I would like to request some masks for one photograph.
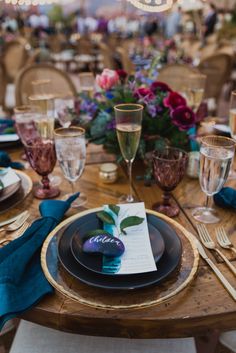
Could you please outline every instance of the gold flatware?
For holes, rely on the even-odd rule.
[[[236,249],[228,237],[224,228],[225,227],[220,227],[216,229],[216,234],[217,240],[219,244],[221,247],[226,249],[231,250],[236,254]]]
[[[19,216],[17,218],[13,223],[6,227],[0,229],[0,232],[11,232],[15,231],[20,228],[29,217],[30,215],[29,211],[25,211]]]
[[[218,278],[225,288],[236,302],[236,291],[224,276],[217,267],[207,255],[203,247],[200,242],[196,239],[196,243],[199,253],[204,260],[205,260],[214,272]]]
[[[0,223],[0,230],[1,228],[1,227],[5,226],[14,222],[15,221],[25,213],[25,211],[21,213],[20,214],[5,221],[1,222]]]
[[[204,246],[209,249],[212,250],[216,251],[224,261],[226,264],[234,274],[236,277],[236,269],[222,252],[218,249],[217,248],[208,231],[204,224],[197,224],[197,229],[201,240]]]
[[[6,238],[0,240],[0,245],[4,245],[3,244],[11,241],[14,240],[24,234],[24,233],[28,228],[30,225],[30,223],[28,222],[26,222],[21,226],[22,227],[7,237],[4,237]]]

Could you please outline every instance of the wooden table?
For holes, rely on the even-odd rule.
[[[57,293],[44,299],[34,308],[26,313],[22,317],[27,320],[46,326],[58,329],[82,334],[134,338],[156,338],[179,337],[205,335],[216,330],[222,331],[236,328],[236,304],[232,299],[206,264],[201,260],[197,276],[187,288],[170,301],[147,309],[118,311],[100,310],[88,307],[75,302]],[[104,184],[99,180],[98,173],[100,162],[107,158],[100,149],[88,147],[88,162],[83,175],[78,183],[78,190],[83,190],[88,196],[88,208],[96,207],[109,203],[116,203],[119,196],[128,191],[128,183],[126,175],[121,171],[118,183],[110,185]],[[205,196],[201,191],[197,180],[186,178],[174,191],[173,198],[180,207],[181,211],[176,220],[196,235],[196,231],[189,207],[202,204]],[[143,181],[134,180],[134,190],[137,197],[145,202],[146,208],[151,208],[153,203],[160,200],[161,192],[156,185],[145,187]],[[23,203],[0,217],[1,221],[25,209],[29,209],[33,217],[38,217],[38,208],[39,202],[31,194]],[[236,246],[235,213],[218,209],[222,219],[222,223]],[[236,280],[224,264],[213,260],[236,288]],[[69,184],[64,179],[61,187],[63,195],[69,191]],[[25,172],[30,175],[35,182],[40,178],[30,169]],[[22,151],[12,149],[11,154],[15,161]],[[62,175],[58,166],[53,173]],[[227,257],[233,256],[230,251],[224,250]],[[213,237],[215,225],[209,226]],[[77,211],[69,210],[68,216],[73,214]],[[228,183],[236,188],[235,181]],[[235,266],[236,261],[231,258]],[[210,252],[209,257],[213,258]]]

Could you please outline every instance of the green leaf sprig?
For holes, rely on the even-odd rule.
[[[122,234],[127,235],[127,231],[124,229],[131,227],[139,225],[143,223],[144,220],[145,219],[137,216],[130,216],[123,219],[120,224],[120,229],[118,229],[118,231],[120,235]],[[116,223],[115,219],[112,216],[112,215],[105,211],[101,211],[97,213],[97,217],[103,222],[112,225],[117,226]],[[116,205],[108,205],[109,209],[118,217],[120,211],[120,207]]]

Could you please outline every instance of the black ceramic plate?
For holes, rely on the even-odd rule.
[[[94,221],[91,220],[91,222],[82,224],[76,231],[71,240],[71,251],[74,257],[81,265],[90,270],[104,275],[113,276],[120,276],[120,274],[111,274],[102,272],[102,255],[95,255],[87,254],[83,252],[82,247],[86,233],[94,229],[102,229],[102,225],[100,220],[96,217],[96,213],[92,213]],[[151,243],[153,255],[156,263],[159,261],[164,252],[165,248],[164,240],[161,235],[157,228],[150,223],[148,223],[148,226]]]
[[[59,241],[58,248],[58,256],[62,265],[72,276],[89,285],[106,289],[119,290],[129,290],[141,288],[160,283],[162,281],[175,270],[179,263],[181,258],[182,250],[181,242],[174,229],[165,222],[154,215],[147,214],[147,221],[159,230],[162,236],[165,244],[165,250],[159,262],[158,262],[156,271],[142,274],[130,275],[108,276],[90,271],[76,261],[72,255],[70,247],[71,239],[76,230],[84,224],[90,223],[92,214],[88,214],[72,223],[66,228]],[[94,226],[91,222],[91,228]]]

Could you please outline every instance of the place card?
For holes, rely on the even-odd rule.
[[[119,269],[115,274],[135,274],[156,271],[156,264],[153,255],[149,234],[144,203],[135,203],[131,204],[118,204],[119,210],[118,215],[111,211],[111,209],[109,205],[104,206],[104,210],[112,215],[115,221],[115,225],[109,226],[103,228],[113,233],[111,234],[121,240],[124,245],[125,250],[120,259]],[[129,217],[136,217],[136,223],[140,223],[137,220],[141,219],[141,223],[133,226],[129,225],[125,227],[123,233],[122,230],[124,225],[124,220]]]
[[[19,136],[16,134],[2,134],[4,135],[0,135],[0,143],[5,142],[14,142],[19,141]]]
[[[9,186],[19,182],[20,180],[19,176],[17,175],[13,169],[9,168],[8,167],[8,171],[6,175],[0,176],[0,179],[3,184],[3,189]]]

